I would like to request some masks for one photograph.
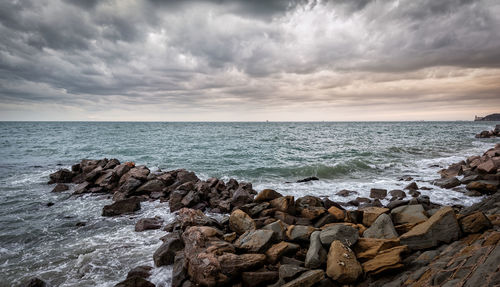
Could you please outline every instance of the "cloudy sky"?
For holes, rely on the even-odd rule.
[[[85,0],[6,0],[0,2],[0,120],[96,120],[129,121],[193,121],[420,120],[471,120],[475,114],[482,115],[500,111],[500,0],[373,0],[289,1],[281,0],[143,1],[121,0],[109,1]]]

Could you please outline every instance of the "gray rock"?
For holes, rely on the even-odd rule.
[[[247,252],[259,253],[265,251],[272,243],[273,236],[274,232],[269,230],[258,229],[260,230],[256,230],[248,231],[241,235],[237,240],[234,245],[237,248],[245,250]]]
[[[285,238],[286,225],[280,220],[278,220],[263,227],[262,228],[262,229],[269,230],[273,231],[275,240],[278,241],[283,241]]]
[[[427,220],[427,216],[425,215],[425,211],[422,205],[410,205],[402,206],[395,208],[391,210],[391,215],[393,220],[396,225],[411,223],[418,223]]]
[[[386,239],[397,238],[398,235],[391,220],[390,216],[386,214],[381,214],[369,228],[364,231],[363,237],[370,238]]]
[[[442,188],[444,188],[449,189],[460,185],[462,183],[455,177],[452,177],[448,178],[442,178],[434,181],[433,184]]]
[[[279,278],[284,280],[287,281],[297,276],[303,272],[309,270],[306,268],[295,265],[289,264],[285,264],[280,266],[279,271]]]
[[[335,240],[339,241],[345,245],[350,246],[354,245],[357,241],[359,237],[358,231],[355,228],[341,224],[335,225],[327,228],[321,231],[320,236],[321,243],[326,246],[331,244]]]
[[[387,195],[387,190],[385,189],[380,189],[372,188],[370,191],[370,198],[380,199],[384,199]]]
[[[128,213],[132,213],[138,210],[141,208],[139,199],[135,197],[131,197],[131,198],[120,200],[110,205],[107,205],[103,207],[102,216],[114,216],[123,214]]]
[[[153,257],[154,262],[157,267],[162,266],[173,264],[177,251],[183,250],[184,245],[178,233],[171,233],[161,239],[165,242],[154,252]]]
[[[310,244],[306,256],[305,263],[305,267],[310,269],[319,268],[325,261],[326,263],[327,254],[326,250],[322,246],[320,238],[320,231],[316,231],[311,234],[310,239]]]

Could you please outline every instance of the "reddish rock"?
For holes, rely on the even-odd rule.
[[[282,197],[282,195],[274,190],[270,189],[265,189],[260,192],[257,195],[254,200],[255,202],[259,202],[270,201],[277,198]]]

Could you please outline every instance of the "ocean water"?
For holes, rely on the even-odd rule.
[[[0,122],[0,286],[14,286],[24,280],[36,276],[42,278],[54,286],[112,286],[125,278],[128,271],[138,265],[153,265],[152,254],[160,245],[160,237],[166,233],[159,230],[136,233],[133,225],[141,217],[161,216],[167,222],[174,219],[166,203],[152,202],[144,203],[141,211],[134,215],[114,218],[100,217],[102,207],[112,201],[106,195],[96,196],[70,197],[71,192],[51,193],[52,186],[46,184],[49,174],[63,167],[68,167],[84,158],[112,158],[144,164],[153,169],[167,170],[181,168],[195,171],[200,178],[215,177],[253,182],[254,189],[273,188],[282,193],[298,197],[308,194],[328,197],[336,201],[345,202],[359,196],[367,196],[372,187],[391,189],[402,188],[409,182],[397,180],[403,176],[412,176],[420,186],[430,186],[433,190],[421,192],[437,203],[469,205],[481,199],[468,197],[459,191],[443,190],[432,185],[429,181],[438,178],[437,170],[471,155],[480,154],[497,143],[499,139],[475,139],[474,135],[482,130],[493,129],[495,122],[361,122],[339,123],[321,122],[299,123],[177,123],[20,122]],[[151,280],[158,286],[169,286],[171,268],[154,268]],[[346,198],[334,195],[341,189],[355,190],[359,194]],[[317,176],[321,180],[302,184],[292,182],[310,176]],[[75,227],[77,222],[86,222],[85,227]]]

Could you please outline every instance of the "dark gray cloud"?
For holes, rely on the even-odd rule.
[[[362,0],[308,1],[304,0],[248,1],[239,0],[181,1],[125,1],[28,0],[0,2],[0,106],[13,105],[21,103],[60,103],[67,106],[119,99],[115,104],[117,108],[129,109],[130,105],[155,103],[172,107],[207,107],[263,104],[268,106],[307,101],[331,103],[338,101],[358,102],[363,97],[370,97],[370,93],[356,91],[342,92],[338,89],[351,89],[361,81],[368,85],[379,85],[402,80],[432,80],[436,71],[446,67],[464,71],[474,80],[474,69],[494,71],[500,68],[500,2],[493,0],[406,0],[378,1]],[[494,87],[488,87],[487,91],[479,91],[468,97],[481,97],[493,103]],[[462,101],[467,100],[467,94],[460,93],[455,96]],[[439,79],[443,84],[447,78],[460,76],[448,74]],[[481,72],[480,77],[489,77],[488,72]],[[381,96],[372,97],[382,103]],[[380,89],[379,94],[391,94]]]

